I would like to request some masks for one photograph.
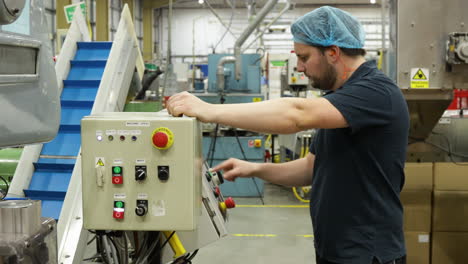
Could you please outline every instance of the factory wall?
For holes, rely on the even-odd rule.
[[[173,9],[172,34],[172,54],[175,59],[183,57],[191,61],[191,56],[196,55],[206,55],[212,53],[232,53],[235,41],[235,37],[229,32],[226,33],[226,29],[209,9]],[[288,11],[277,21],[273,27],[275,31],[264,35],[264,43],[266,48],[271,53],[289,53],[293,47],[292,36],[290,33],[290,24],[300,17],[313,9],[297,8],[296,9]],[[362,21],[367,33],[366,48],[373,50],[378,50],[381,46],[382,35],[381,32],[381,8],[354,8],[346,7],[342,9],[349,11]],[[160,16],[155,19],[160,28],[159,33],[155,38],[159,39],[157,47],[159,53],[165,55],[167,51],[167,9],[164,9]],[[248,22],[247,9],[239,9],[235,9],[231,27],[231,31],[238,37],[246,27]],[[225,23],[228,25],[231,17],[231,9],[219,9],[216,10]],[[276,10],[267,15],[265,21],[271,21],[278,14],[280,10]],[[258,45],[254,44],[248,52],[255,52]],[[253,39],[251,35],[244,44],[250,43]],[[225,34],[224,38],[221,41],[221,37]]]

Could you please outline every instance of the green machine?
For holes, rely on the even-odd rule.
[[[6,194],[9,186],[11,182],[23,150],[23,148],[7,148],[3,149],[0,149],[0,192]]]

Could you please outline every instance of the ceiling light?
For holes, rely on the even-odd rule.
[[[376,2],[376,0],[370,0],[371,5],[372,4],[375,4]]]
[[[204,2],[204,0],[198,0],[199,5],[200,4],[203,4]],[[374,1],[375,1],[376,0],[374,0]]]

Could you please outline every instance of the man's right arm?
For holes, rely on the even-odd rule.
[[[224,172],[224,179],[232,181],[239,177],[245,178],[256,177],[272,183],[290,187],[295,186],[304,186],[311,185],[312,181],[312,173],[314,165],[315,157],[311,152],[306,157],[292,161],[278,164],[270,163],[256,163],[248,162],[236,159],[230,159],[213,168],[214,171],[223,170]]]

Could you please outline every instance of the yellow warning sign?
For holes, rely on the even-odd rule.
[[[261,102],[262,100],[262,98],[260,97],[255,97],[251,100],[254,102]]]
[[[411,71],[411,80],[410,87],[413,88],[429,88],[429,70],[426,68],[412,68]]]
[[[420,68],[412,78],[414,80],[427,80],[427,78],[423,71]]]
[[[97,162],[96,160],[96,165],[101,166],[105,166],[104,163],[104,159],[102,158],[96,158]]]

